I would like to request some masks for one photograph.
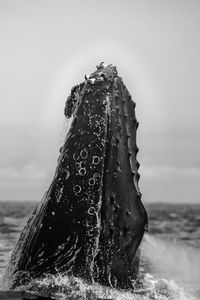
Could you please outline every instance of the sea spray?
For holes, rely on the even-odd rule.
[[[141,289],[133,291],[127,290],[121,290],[100,285],[96,283],[90,284],[80,278],[65,275],[61,274],[55,275],[57,276],[51,275],[46,276],[42,279],[36,279],[30,282],[28,286],[22,286],[21,289],[40,295],[53,298],[60,299],[64,299],[93,300],[107,300],[105,299],[112,300],[195,300],[199,299],[193,296],[194,295],[188,293],[181,287],[172,280],[168,281],[163,279],[158,279],[154,278],[148,274],[144,277],[144,281],[150,281],[154,282],[153,289],[149,290]],[[20,290],[20,287],[17,288]]]
[[[169,241],[164,240],[150,235],[146,235],[143,244],[143,256],[149,261],[152,266],[153,270],[160,275],[166,278],[184,282],[190,284],[199,284],[200,278],[200,254],[198,250],[190,247]]]
[[[27,285],[22,285],[18,287],[18,290],[25,290],[36,294],[59,299],[66,299],[67,296],[71,299],[86,300],[108,299],[115,300],[197,300],[200,298],[194,294],[194,288],[189,289],[177,282],[179,281],[178,275],[182,275],[174,272],[170,272],[169,260],[173,255],[175,252],[174,261],[171,259],[171,263],[176,266],[175,261],[179,255],[177,253],[180,246],[175,245],[154,237],[147,235],[143,243],[143,257],[150,262],[152,268],[151,272],[152,275],[145,273],[142,274],[143,280],[141,287],[131,291],[124,291],[107,287],[97,284],[89,284],[81,278],[78,278],[59,273],[56,276],[48,275],[40,279],[34,279]],[[187,250],[186,254],[182,256],[189,259]],[[178,276],[175,278],[174,273]]]

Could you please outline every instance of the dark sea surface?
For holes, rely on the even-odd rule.
[[[159,281],[159,285],[162,290],[165,289],[165,292],[160,292],[153,296],[140,296],[140,298],[131,298],[127,295],[123,297],[116,296],[114,299],[200,299],[199,287],[200,285],[200,205],[193,205],[145,204],[149,217],[149,232],[144,239],[142,247],[141,274],[147,276],[153,284]],[[3,275],[10,255],[28,218],[35,207],[36,203],[32,202],[0,202],[0,278]],[[169,287],[163,288],[165,285]]]

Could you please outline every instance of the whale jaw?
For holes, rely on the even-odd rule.
[[[72,117],[72,123],[61,151],[53,181],[43,199],[30,218],[27,225],[23,231],[11,258],[6,274],[11,278],[11,287],[17,286],[18,280],[13,281],[11,277],[19,272],[28,272],[33,277],[40,277],[47,273],[55,274],[59,272],[63,272],[84,278],[89,281],[122,288],[130,288],[138,273],[139,261],[139,247],[148,221],[146,212],[141,200],[141,195],[138,185],[139,176],[138,172],[139,164],[136,158],[138,150],[136,143],[136,131],[138,124],[135,115],[135,104],[113,65],[101,64],[94,73],[86,77],[85,82],[73,88],[65,106],[65,114],[67,118]]]

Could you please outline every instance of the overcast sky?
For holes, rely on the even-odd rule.
[[[62,144],[65,133],[64,104],[72,86],[83,81],[85,74],[93,72],[97,63],[104,61],[115,64],[118,68],[118,72],[136,102],[136,114],[140,123],[137,140],[140,151],[138,157],[141,164],[140,173],[140,186],[144,202],[165,202],[169,203],[192,202],[200,202],[200,91],[200,0],[103,0],[99,1],[91,0],[0,0],[0,137],[1,141],[0,154],[0,200],[40,200],[50,184],[56,167],[59,148]]]

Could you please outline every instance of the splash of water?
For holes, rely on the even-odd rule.
[[[143,256],[151,265],[151,270],[155,276],[143,272],[135,284],[132,291],[125,291],[99,285],[100,284],[90,284],[81,279],[66,275],[67,274],[48,275],[43,278],[37,279],[33,279],[28,283],[23,281],[23,275],[21,285],[16,289],[29,291],[37,294],[58,299],[66,299],[66,298],[82,300],[97,300],[101,299],[116,300],[195,300],[199,299],[199,294],[197,295],[196,291],[191,284],[190,290],[186,285],[180,284],[180,281],[184,281],[193,284],[198,282],[200,271],[198,267],[199,261],[199,253],[194,249],[181,247],[151,236],[147,235],[144,240],[143,245]]]
[[[120,290],[108,287],[102,286],[98,284],[89,284],[83,280],[79,278],[74,277],[61,274],[55,275],[57,276],[48,275],[42,279],[34,279],[27,285],[18,286],[17,290],[25,290],[40,295],[57,299],[62,299],[91,300],[160,300],[198,300],[194,297],[185,292],[185,290],[176,284],[172,281],[168,281],[163,279],[157,279],[147,273],[144,278],[143,286],[140,288],[133,291]],[[152,288],[146,288],[150,283]]]
[[[168,288],[175,291],[179,291],[175,299],[199,299],[200,293],[199,285],[200,275],[200,254],[198,250],[194,248],[169,241],[164,240],[150,235],[146,235],[143,242],[143,258],[150,264],[151,270],[155,275],[160,278],[162,277],[167,278],[167,282]]]
[[[146,235],[143,244],[143,256],[147,258],[150,262],[154,270],[166,278],[173,279],[178,281],[182,281],[189,284],[199,284],[200,278],[200,255],[199,250],[186,246],[181,245],[167,241],[148,235]]]

